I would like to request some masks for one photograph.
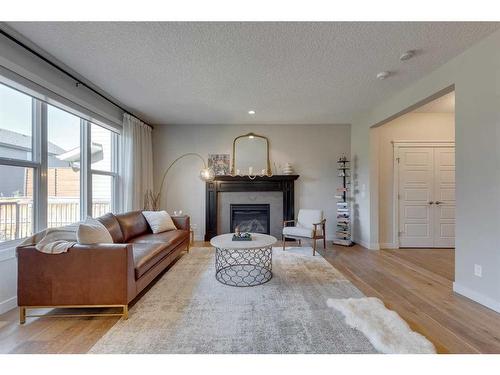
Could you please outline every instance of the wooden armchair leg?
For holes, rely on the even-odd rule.
[[[26,321],[26,308],[22,306],[20,306],[19,309],[19,320],[20,324],[24,324]]]
[[[316,248],[316,238],[314,238],[313,241],[313,256],[315,256]]]
[[[324,249],[326,249],[326,235],[325,237],[324,235],[323,240]]]

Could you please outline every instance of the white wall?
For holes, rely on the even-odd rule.
[[[327,236],[333,238],[335,230],[335,197],[336,188],[340,183],[340,179],[336,177],[336,159],[343,154],[349,156],[350,140],[350,125],[201,125],[161,125],[155,127],[153,135],[153,151],[155,186],[158,188],[163,170],[178,156],[187,152],[198,152],[206,159],[209,153],[232,153],[232,143],[234,137],[251,132],[269,137],[271,164],[291,162],[300,176],[295,185],[295,201],[296,215],[299,208],[320,208],[324,210],[327,220]],[[202,162],[195,158],[182,159],[169,173],[166,184],[167,188],[163,195],[162,206],[170,212],[180,209],[189,214],[193,223],[199,226],[195,234],[197,239],[203,239],[205,231],[205,185],[198,177]]]
[[[381,248],[390,248],[394,246],[393,219],[393,185],[394,171],[393,148],[392,141],[455,141],[455,126],[453,113],[409,113],[378,127],[371,130],[371,136],[376,138],[378,145],[378,164],[379,186],[378,192],[379,200],[379,240]]]
[[[439,91],[454,85],[456,100],[455,104],[457,209],[456,218],[455,290],[500,312],[500,253],[499,249],[500,205],[500,75],[500,31],[491,35],[414,84],[353,121],[351,134],[352,158],[357,161],[357,184],[368,189],[369,193],[356,192],[355,203],[358,207],[355,232],[358,240],[368,244],[378,243],[378,190],[378,178],[370,152],[378,153],[370,143],[369,128],[424,100]],[[479,278],[473,275],[474,263],[483,266],[483,276]]]
[[[17,261],[14,249],[0,249],[0,314],[1,314],[17,306]]]

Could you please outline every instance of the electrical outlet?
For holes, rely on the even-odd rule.
[[[474,275],[478,277],[482,277],[482,266],[477,264],[475,264],[474,267]]]

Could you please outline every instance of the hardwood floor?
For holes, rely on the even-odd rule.
[[[387,307],[396,311],[407,321],[414,330],[423,334],[433,342],[440,353],[500,353],[500,314],[497,313],[452,292],[452,283],[454,272],[454,251],[449,249],[433,250],[429,249],[419,250],[412,249],[372,251],[356,246],[349,248],[331,246],[326,250],[318,250],[322,255],[358,287],[365,295],[377,297],[384,301]],[[14,310],[0,316],[0,353],[86,353],[119,319],[111,317],[35,319],[30,317],[22,327],[18,323],[18,311]],[[204,242],[195,242],[192,246],[210,246]]]
[[[452,287],[454,276],[454,249],[408,249],[371,251],[358,246],[348,248],[336,247],[319,251],[329,262],[341,272],[366,295],[380,298],[387,307],[398,312],[414,330],[424,335],[434,343],[439,353],[500,353],[500,314],[493,311],[453,292]]]

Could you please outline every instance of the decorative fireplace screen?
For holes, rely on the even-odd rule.
[[[230,231],[234,232],[236,227],[238,226],[241,232],[248,232],[270,234],[270,204],[230,204]]]

